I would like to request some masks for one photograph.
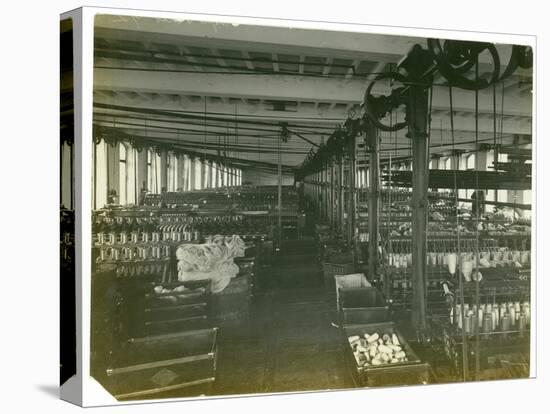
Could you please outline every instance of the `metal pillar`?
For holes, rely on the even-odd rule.
[[[328,165],[324,165],[324,178],[323,183],[324,195],[325,209],[324,220],[329,223],[329,216],[331,207],[330,200],[330,184],[329,175],[330,171]]]
[[[334,209],[335,203],[335,175],[334,160],[330,160],[330,174],[331,178],[330,183],[330,207],[331,205],[330,214],[330,223],[331,229],[334,229],[335,221],[335,207]]]
[[[368,122],[365,137],[365,142],[369,156],[369,181],[368,214],[368,232],[369,236],[368,245],[368,273],[370,278],[374,278],[377,273],[378,257],[378,222],[379,200],[378,193],[379,173],[378,168],[379,164],[378,160],[379,154],[379,140],[377,128],[370,122]]]
[[[325,206],[326,201],[325,180],[325,168],[323,167],[320,172],[320,203],[321,207],[320,216],[321,220],[325,220],[326,208],[326,204]]]
[[[281,147],[281,137],[278,140],[278,165],[277,163],[278,169],[278,206],[277,225],[277,229],[278,245],[280,248],[282,237],[282,170]]]
[[[407,108],[408,128],[407,136],[412,139],[413,166],[412,171],[412,251],[413,280],[412,315],[413,323],[420,332],[426,331],[427,325],[427,295],[426,262],[427,253],[426,240],[427,217],[428,211],[428,142],[427,138],[428,116],[428,90],[421,83],[410,86]]]
[[[340,170],[339,173],[340,177],[340,184],[338,188],[338,192],[339,203],[338,207],[340,216],[338,216],[339,220],[339,224],[338,224],[340,232],[343,237],[345,229],[345,195],[346,197],[345,190],[346,188],[344,184],[344,173],[345,169],[344,164],[344,158],[342,155],[340,158],[340,163],[338,166]]]
[[[355,235],[356,229],[355,195],[356,193],[355,185],[356,177],[356,136],[351,136],[349,144],[349,151],[348,196],[348,244],[354,253],[355,258],[355,254],[354,243],[356,239]]]

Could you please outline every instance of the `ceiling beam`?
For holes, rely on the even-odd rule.
[[[360,60],[356,59],[352,61],[352,63],[345,76],[345,79],[349,79],[353,77],[354,74],[357,70],[360,64]]]
[[[279,66],[277,53],[272,53],[271,55],[273,70],[275,72],[279,72]]]
[[[300,105],[296,112],[275,112],[269,109],[269,105],[244,103],[239,103],[238,108],[239,119],[275,122],[284,121],[313,127],[322,126],[333,128],[343,123],[348,115],[348,109],[336,109],[336,103],[322,112],[317,108]],[[151,108],[170,111],[179,111],[184,110],[196,115],[202,115],[205,109],[203,101],[192,102],[187,96],[182,106],[177,105],[168,99],[161,100],[163,95],[159,95],[154,101],[152,105],[145,102],[132,102],[131,106],[141,109]],[[507,118],[503,119],[503,134],[531,134],[532,125],[528,116],[519,120]],[[208,103],[206,112],[214,114],[208,115],[222,118],[226,118],[228,122],[235,122],[235,104],[220,103]],[[455,131],[466,131],[471,132],[475,131],[475,124],[472,111],[468,114],[454,115]],[[450,116],[447,110],[432,113],[432,128],[441,127],[450,130]],[[96,102],[114,105],[127,105],[128,101],[118,97],[110,97],[108,92],[94,98]],[[479,131],[489,133],[493,132],[493,122],[492,117],[481,117],[479,121]],[[500,118],[497,118],[497,125],[500,125]],[[121,111],[110,111],[114,114]],[[386,118],[384,122],[389,123]]]
[[[248,70],[255,70],[255,68],[253,64],[252,65],[252,60],[248,52],[249,51],[241,50],[241,52],[242,56],[246,59],[244,62]]]
[[[325,66],[323,68],[323,72],[322,72],[324,76],[327,76],[329,73],[332,65],[333,59],[329,57],[330,58],[327,58],[325,62]]]
[[[98,15],[95,19],[95,36],[107,39],[130,40],[138,41],[143,40],[168,44],[185,44],[189,46],[245,49],[249,51],[266,52],[266,50],[287,54],[324,57],[328,56],[345,59],[360,59],[373,61],[398,62],[410,49],[416,43],[426,46],[426,39],[409,36],[386,35],[370,33],[328,31],[315,29],[288,28],[243,24],[215,23],[186,20],[163,20],[159,22],[156,18],[128,16]],[[491,64],[490,57],[485,53],[480,55],[480,64]],[[503,50],[504,46],[498,45],[498,48]]]
[[[164,44],[183,44],[196,47],[236,48],[257,52],[275,51],[278,53],[310,56],[377,60],[396,62],[416,43],[425,43],[424,39],[412,37],[381,35],[369,33],[351,33],[331,31],[328,37],[326,31],[318,30],[295,29],[290,30],[282,28],[264,26],[217,24],[188,21],[173,21],[167,20],[160,23],[155,19],[137,18],[124,22],[114,16],[100,15],[96,17],[95,37],[116,40],[148,41]],[[321,37],[324,42],[318,42]],[[137,25],[135,19],[140,20]]]
[[[178,50],[181,56],[188,62],[192,64],[194,69],[199,71],[203,71],[203,68],[201,62],[200,62],[194,57],[188,55],[192,55],[190,51],[187,47],[180,44],[181,45],[177,45]]]
[[[134,70],[116,70],[98,68],[94,69],[94,88],[134,92],[145,92],[198,95],[229,97],[241,99],[258,99],[298,101],[356,103],[362,102],[365,89],[364,81],[357,80],[331,79],[294,76],[264,75],[233,75],[206,73],[163,73]],[[531,116],[532,97],[522,96],[518,93],[510,93],[505,98],[505,114],[521,116]],[[474,93],[456,88],[453,92],[454,107],[456,111],[471,112],[474,105]],[[437,110],[445,110],[449,108],[448,90],[444,88],[434,88],[432,107]],[[479,92],[479,108],[481,113],[493,113],[492,95],[492,87]],[[387,94],[389,90],[386,83],[378,82],[373,90],[374,94]]]
[[[216,60],[217,64],[223,67],[224,67],[228,66],[225,60],[225,59],[219,52],[216,48],[212,48],[210,51],[212,55],[216,57]]]

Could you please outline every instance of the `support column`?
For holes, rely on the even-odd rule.
[[[356,238],[355,236],[356,230],[355,194],[356,194],[355,184],[356,176],[356,137],[352,136],[349,141],[349,156],[348,189],[348,244],[354,253],[354,258],[356,250],[354,247]]]
[[[427,306],[426,259],[427,255],[426,248],[426,232],[428,208],[427,192],[428,188],[428,144],[427,137],[428,115],[428,91],[421,83],[410,86],[407,108],[408,128],[407,136],[412,140],[413,165],[412,172],[412,254],[413,277],[412,320],[418,331],[425,332],[427,327]]]
[[[278,204],[277,225],[278,243],[278,247],[280,248],[282,237],[282,169],[281,146],[281,142],[282,138],[279,136],[278,143],[278,153],[277,151],[278,159],[278,177],[277,175],[278,181]]]
[[[368,233],[369,237],[368,244],[368,272],[370,278],[374,278],[377,274],[378,256],[378,218],[379,204],[378,191],[379,173],[378,169],[379,145],[379,140],[377,128],[370,122],[368,122],[365,138],[365,143],[367,148],[369,159],[369,180],[368,213]]]
[[[338,170],[339,168],[338,175],[339,175],[338,184],[338,228],[343,235],[344,229],[344,195],[345,197],[344,190],[344,161],[341,155],[338,162]]]
[[[335,221],[334,219],[336,211],[335,207],[336,205],[336,200],[334,188],[334,161],[332,158],[330,161],[330,228],[334,230],[334,225]]]

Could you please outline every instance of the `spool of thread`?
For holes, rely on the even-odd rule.
[[[523,311],[525,315],[526,319],[526,324],[529,325],[530,325],[530,306],[528,302],[527,302],[525,303],[524,304],[524,309]]]
[[[507,309],[505,304],[501,304],[499,310],[499,319],[500,319],[507,313]]]
[[[518,321],[520,336],[521,337],[523,337],[524,334],[526,329],[526,319],[525,314],[520,314]]]
[[[493,317],[491,313],[485,313],[483,317],[483,320],[482,331],[486,333],[494,331],[493,330]]]
[[[508,314],[504,314],[501,318],[501,329],[502,331],[506,331],[510,330],[510,315]]]
[[[477,327],[479,329],[481,329],[483,325],[484,317],[484,311],[481,309],[478,310]]]
[[[496,329],[499,325],[499,313],[498,309],[494,309],[492,310],[493,324],[493,330],[497,330]]]
[[[471,315],[466,315],[464,319],[464,331],[466,334],[470,334],[472,332],[471,325]]]
[[[510,320],[510,327],[512,327],[515,325],[516,321],[516,314],[515,307],[513,306],[511,306],[509,310]]]

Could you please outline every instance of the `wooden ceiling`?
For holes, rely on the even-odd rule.
[[[376,74],[391,69],[415,43],[425,45],[425,39],[399,36],[225,24],[125,16],[98,15],[95,22],[94,103],[94,123],[117,128],[133,136],[182,143],[197,151],[215,154],[218,143],[227,156],[272,163],[277,163],[277,143],[282,121],[286,122],[292,134],[288,143],[282,144],[283,164],[290,166],[299,165],[310,150],[327,139],[331,132],[350,115],[359,114],[365,90]],[[532,126],[532,71],[522,70],[496,88],[497,137],[510,144],[515,136],[529,142]],[[449,94],[447,87],[433,86],[431,137],[434,153],[449,150],[450,132]],[[456,139],[458,148],[471,148],[475,132],[474,93],[456,89],[453,94]],[[491,143],[494,135],[493,89],[479,93],[479,141]],[[383,135],[383,150],[396,149],[394,155],[407,154],[410,143],[403,132]],[[481,74],[490,70],[489,59],[482,55],[480,61]],[[388,93],[390,86],[386,82],[375,86],[375,93]],[[511,47],[498,46],[505,62]],[[435,83],[442,86],[444,79],[438,78]],[[396,116],[401,120],[404,115],[400,112]]]

